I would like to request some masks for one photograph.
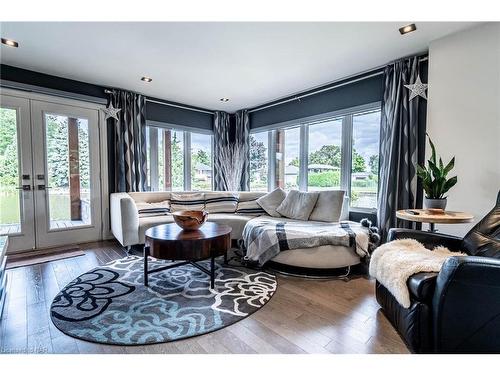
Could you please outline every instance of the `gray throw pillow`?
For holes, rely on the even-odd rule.
[[[319,192],[319,196],[315,206],[309,217],[309,220],[313,221],[338,222],[341,216],[344,199],[345,192],[342,190],[331,190],[327,191],[323,191]]]
[[[285,199],[276,210],[280,214],[286,217],[299,220],[308,220],[309,217],[317,202],[319,194],[316,192],[300,192],[296,190],[291,190],[288,194]]]
[[[256,201],[258,205],[264,209],[267,213],[269,215],[273,217],[282,217],[276,210],[276,209],[283,201],[286,197],[286,193],[280,188],[278,188],[273,191],[261,197]]]

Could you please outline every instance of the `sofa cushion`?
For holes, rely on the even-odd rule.
[[[204,193],[171,193],[171,212],[183,210],[204,210],[205,206]]]
[[[320,191],[316,204],[309,217],[309,220],[317,221],[332,222],[338,222],[341,216],[344,199],[345,192],[342,190],[330,190],[326,191]]]
[[[217,213],[215,214],[209,214],[207,221],[229,226],[232,228],[231,235],[231,239],[238,240],[242,238],[242,233],[245,226],[247,222],[253,218],[252,216],[229,214]]]
[[[267,214],[273,217],[281,217],[281,215],[276,211],[277,207],[281,204],[286,197],[286,193],[280,188],[276,188],[276,189],[269,193],[257,199],[257,204],[265,210]]]
[[[252,200],[250,201],[238,202],[236,213],[239,214],[252,216],[256,216],[265,215],[266,211],[257,203],[257,200]]]
[[[434,294],[436,283],[438,273],[434,272],[422,272],[413,275],[408,279],[407,284],[409,290],[412,298],[422,302],[431,301]]]
[[[166,199],[166,201],[155,203],[139,202],[135,202],[138,210],[139,217],[159,216],[166,215],[170,212],[170,201]]]
[[[296,190],[291,190],[283,201],[276,209],[278,213],[285,217],[299,220],[308,220],[311,213],[315,206],[318,199],[319,194],[316,192],[300,192]]]
[[[238,194],[230,192],[206,192],[205,195],[205,209],[210,213],[234,213],[236,210],[238,202]]]

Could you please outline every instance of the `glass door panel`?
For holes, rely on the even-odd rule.
[[[32,106],[33,129],[35,162],[35,197],[37,224],[37,242],[40,247],[55,246],[68,243],[70,237],[75,243],[94,240],[100,237],[101,226],[99,180],[100,169],[99,164],[98,116],[97,111],[78,107],[33,101]]]
[[[77,118],[52,114],[45,114],[45,142],[48,184],[49,216],[50,229],[63,229],[91,224],[90,189],[90,172],[89,149],[88,119]]]
[[[2,95],[0,101],[0,235],[9,235],[9,251],[30,250],[35,247],[33,212],[32,169],[29,106],[29,100],[10,96]]]

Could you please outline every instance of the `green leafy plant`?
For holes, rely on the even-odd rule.
[[[445,166],[440,156],[437,163],[436,150],[434,145],[428,134],[427,135],[432,151],[430,159],[428,161],[428,167],[417,165],[417,175],[422,181],[423,188],[428,199],[443,199],[445,194],[457,183],[457,175],[448,179],[447,178],[448,173],[454,168],[455,161],[455,157],[452,158],[449,163]]]

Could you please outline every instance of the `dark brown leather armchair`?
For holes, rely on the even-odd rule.
[[[418,353],[500,353],[500,191],[495,207],[462,238],[448,235],[407,229],[390,229],[388,236],[388,241],[405,238],[414,238],[430,249],[441,244],[453,251],[461,251],[471,255],[466,257],[452,257],[447,260],[439,273],[421,273],[411,276],[407,283],[411,298],[411,306],[407,309],[402,307],[384,286],[376,281],[376,297],[386,316],[399,333],[411,351]]]

